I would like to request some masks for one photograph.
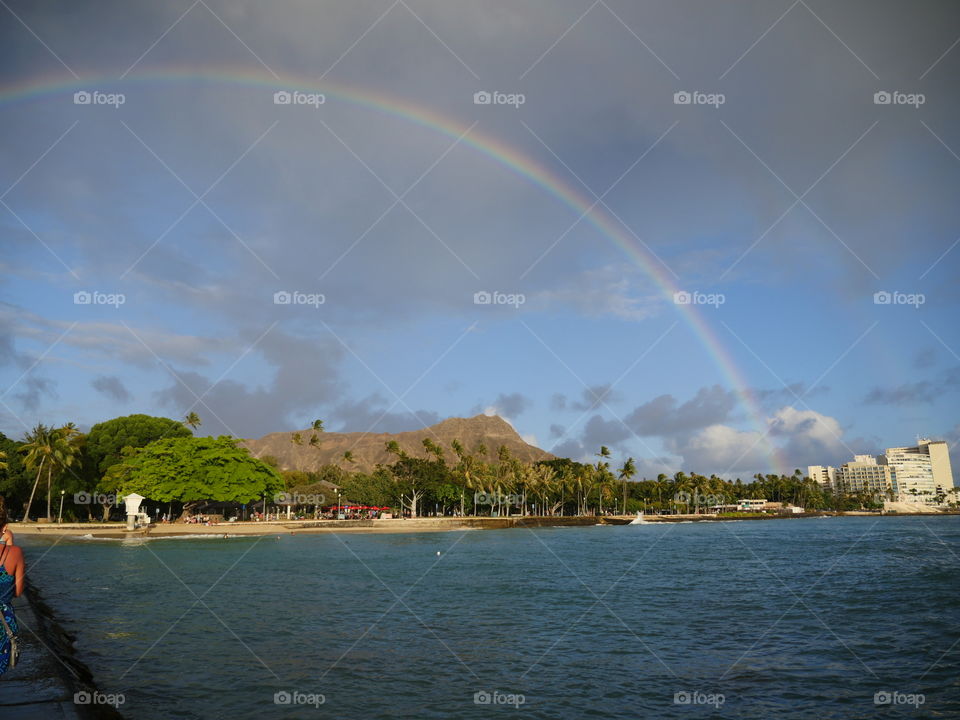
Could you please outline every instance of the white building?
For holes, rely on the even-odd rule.
[[[891,469],[888,465],[879,462],[877,457],[870,455],[855,455],[853,462],[844,463],[836,472],[835,479],[835,486],[839,491],[849,493],[867,492],[876,495],[885,495],[893,489],[893,483]]]
[[[929,504],[938,504],[937,497],[954,500],[950,493],[954,486],[947,442],[919,438],[917,446],[888,448],[883,455],[855,455],[853,461],[845,463],[838,468],[827,466],[808,466],[808,476],[825,488],[847,493],[868,492],[888,497],[892,495],[899,502],[923,502]]]
[[[948,493],[954,486],[947,442],[918,439],[918,446],[908,447],[887,448],[883,462],[890,467],[894,491],[899,501],[920,501],[930,504],[937,504],[937,495],[949,497]]]
[[[807,476],[824,488],[829,490],[834,488],[836,472],[836,468],[829,466],[817,466],[808,466],[808,471]]]

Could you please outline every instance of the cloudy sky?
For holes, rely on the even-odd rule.
[[[736,476],[806,466],[913,442],[917,434],[958,439],[960,211],[960,6],[950,2],[692,2],[627,0],[428,2],[421,0],[88,2],[5,0],[0,8],[0,430],[17,438],[36,421],[90,423],[129,412],[202,416],[204,431],[247,437],[303,427],[319,416],[330,430],[406,430],[449,417],[497,411],[532,443],[575,458],[592,455],[601,443],[637,458],[647,476],[679,469]]]

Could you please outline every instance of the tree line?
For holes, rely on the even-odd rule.
[[[609,449],[601,446],[593,463],[560,458],[529,463],[512,456],[507,447],[489,448],[482,443],[468,450],[459,440],[451,443],[452,454],[429,438],[422,439],[423,456],[410,455],[395,440],[385,443],[393,461],[377,465],[371,472],[351,471],[352,452],[345,452],[340,465],[324,465],[318,471],[284,470],[274,457],[255,458],[232,437],[198,437],[194,435],[202,420],[193,412],[180,421],[140,414],[115,418],[95,425],[82,434],[72,422],[56,427],[38,423],[18,442],[0,434],[0,495],[6,496],[8,507],[26,519],[58,517],[61,511],[66,519],[108,519],[120,495],[134,491],[186,514],[210,502],[275,504],[280,493],[289,493],[285,503],[309,512],[338,501],[392,508],[411,517],[426,515],[588,515],[637,512],[696,513],[747,498],[760,498],[816,510],[852,510],[882,508],[883,497],[874,494],[831,492],[797,470],[791,475],[756,474],[747,482],[685,472],[635,480],[638,469],[632,457],[613,468]],[[316,420],[308,439],[294,432],[290,442],[321,448],[324,422]]]

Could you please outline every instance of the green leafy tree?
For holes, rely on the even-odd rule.
[[[93,462],[97,472],[102,476],[115,464],[121,460],[124,447],[140,448],[162,438],[192,437],[192,433],[184,424],[168,418],[152,416],[144,414],[135,414],[116,418],[96,424],[91,429],[86,438],[85,452]]]
[[[24,468],[22,455],[19,451],[20,444],[0,433],[0,454],[3,462],[0,466],[0,495],[4,496],[8,507],[19,506],[25,503],[29,492],[31,475]]]
[[[110,473],[115,480],[117,489],[123,494],[136,492],[155,501],[184,503],[184,515],[206,501],[247,503],[283,490],[283,480],[277,471],[262,461],[251,456],[248,450],[238,447],[235,439],[228,436],[212,437],[164,438],[136,451],[121,463],[112,467]]]

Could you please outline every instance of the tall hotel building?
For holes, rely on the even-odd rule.
[[[838,468],[827,466],[808,466],[808,476],[826,488],[848,493],[867,492],[888,496],[892,494],[898,501],[920,501],[936,505],[938,495],[954,501],[948,494],[954,486],[947,442],[918,439],[918,446],[890,448],[882,455],[856,455],[853,461],[845,463]]]

